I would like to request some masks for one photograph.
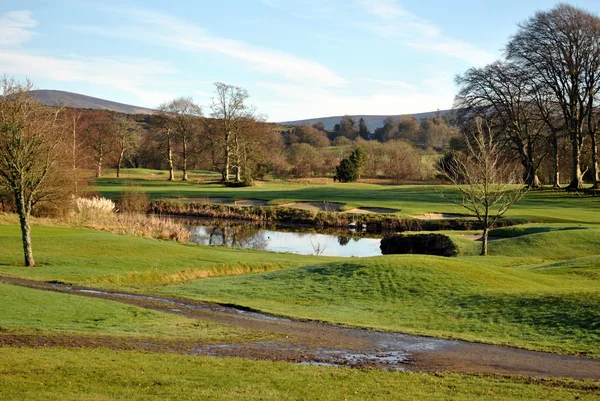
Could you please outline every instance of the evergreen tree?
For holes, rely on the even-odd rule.
[[[366,140],[369,140],[371,136],[371,133],[364,119],[364,118],[361,117],[359,121],[359,133],[358,131],[359,136]]]

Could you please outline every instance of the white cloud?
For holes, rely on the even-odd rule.
[[[32,19],[30,11],[24,10],[22,11],[12,11],[0,15],[0,46],[13,46],[21,44],[30,40],[35,33],[27,28],[34,28],[38,22]]]
[[[323,65],[313,60],[298,57],[282,51],[255,46],[239,40],[220,37],[211,34],[205,29],[175,17],[148,11],[131,9],[113,9],[113,11],[133,17],[139,25],[136,29],[126,28],[119,29],[89,28],[79,28],[79,29],[112,36],[123,36],[130,39],[162,44],[160,45],[196,52],[209,52],[223,55],[242,62],[251,70],[271,75],[279,76],[296,83],[330,86],[344,84],[345,80]]]
[[[340,115],[370,114],[375,115],[388,115],[409,114],[448,108],[452,106],[454,95],[452,90],[429,93],[409,91],[385,92],[377,91],[367,95],[343,95],[327,89],[318,89],[295,85],[284,85],[268,83],[261,83],[257,85],[268,93],[267,99],[277,99],[276,101],[270,100],[257,101],[257,106],[261,109],[269,110],[270,121],[284,121]]]
[[[360,78],[362,81],[382,86],[386,87],[397,88],[401,88],[413,90],[419,89],[414,85],[404,81],[392,80],[384,80],[369,78]]]
[[[411,15],[405,10],[396,4],[394,0],[357,0],[358,3],[368,10],[371,14],[383,19],[392,19],[402,17],[410,17]]]
[[[139,100],[139,106],[153,107],[174,97],[173,94],[145,88],[156,88],[162,77],[175,74],[176,70],[167,64],[143,59],[114,59],[95,57],[83,57],[73,56],[60,58],[36,55],[20,50],[0,50],[0,63],[3,72],[12,75],[25,75],[33,79],[47,79],[59,82],[82,82],[110,87],[135,95]]]
[[[495,57],[489,53],[461,40],[445,36],[439,27],[406,10],[394,0],[356,0],[357,4],[364,8],[370,14],[378,18],[378,22],[362,25],[383,38],[396,41],[402,44],[419,50],[440,53],[448,56],[466,61],[471,64],[484,65],[493,61]]]

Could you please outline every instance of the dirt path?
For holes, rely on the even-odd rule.
[[[372,367],[393,370],[428,371],[448,371],[470,373],[514,374],[537,377],[563,377],[567,378],[600,380],[600,360],[581,357],[529,351],[513,348],[438,339],[433,338],[338,327],[322,323],[297,321],[258,313],[244,309],[180,299],[90,289],[62,284],[39,282],[14,278],[0,277],[1,282],[25,286],[31,288],[112,300],[144,308],[182,315],[190,318],[207,320],[244,328],[264,331],[277,334],[278,340],[241,344],[214,344],[161,340],[135,339],[98,336],[18,335],[0,332],[0,345],[86,347],[99,347],[179,353],[183,354],[243,357],[258,359],[280,360],[308,364],[358,367]]]

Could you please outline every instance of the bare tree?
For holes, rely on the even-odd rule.
[[[538,12],[531,18],[519,26],[519,30],[507,45],[507,57],[529,72],[529,76],[536,81],[538,86],[549,91],[552,95],[551,101],[558,106],[566,130],[569,136],[572,154],[572,166],[570,188],[577,189],[583,187],[583,175],[581,165],[581,153],[585,137],[585,125],[589,116],[593,112],[597,94],[600,87],[600,75],[598,71],[600,60],[600,17],[568,4],[560,4],[548,12]]]
[[[212,111],[211,115],[212,119],[204,119],[205,126],[211,138],[213,145],[220,148],[220,152],[213,152],[213,154],[222,154],[223,160],[220,167],[222,175],[223,182],[230,182],[231,172],[235,172],[237,182],[240,182],[243,154],[242,156],[243,148],[240,143],[244,128],[248,121],[255,120],[253,109],[246,104],[249,95],[246,89],[218,82],[214,84],[215,86],[215,96],[210,107]]]
[[[180,97],[158,107],[163,116],[168,141],[172,141],[171,135],[174,135],[180,141],[181,145],[182,180],[187,182],[188,178],[188,168],[187,164],[191,153],[189,148],[190,142],[194,137],[199,135],[202,113],[201,107],[193,102],[192,97]],[[169,158],[171,166],[173,161],[172,156],[172,142],[169,147],[171,156]]]
[[[151,117],[151,122],[152,130],[156,138],[156,140],[159,144],[159,150],[163,155],[165,161],[166,161],[169,174],[168,181],[174,181],[175,178],[174,173],[174,159],[173,155],[174,137],[173,131],[169,122],[169,117],[165,111],[161,110],[165,105],[159,107],[159,113]]]
[[[111,154],[114,149],[115,141],[115,134],[116,130],[114,121],[108,113],[103,111],[96,111],[98,112],[87,113],[86,116],[88,123],[85,129],[85,139],[93,155],[93,160],[96,171],[96,177],[101,177],[103,172],[103,167],[107,156]]]
[[[54,185],[58,183],[56,175],[60,173],[59,164],[65,161],[65,156],[59,152],[66,150],[62,145],[63,124],[59,120],[60,109],[51,109],[37,102],[31,95],[32,86],[31,82],[19,83],[4,76],[0,83],[2,94],[0,98],[0,186],[5,188],[13,195],[21,228],[25,266],[35,266],[32,248],[30,224],[30,217],[33,207],[51,196]]]
[[[483,68],[472,68],[455,79],[460,89],[455,101],[455,108],[458,109],[459,118],[470,119],[476,116],[483,118],[493,118],[498,121],[502,129],[502,136],[496,139],[505,142],[517,155],[524,169],[523,176],[524,180],[529,187],[537,187],[542,186],[538,177],[538,169],[545,156],[545,152],[541,151],[546,140],[546,125],[538,113],[537,104],[532,96],[533,90],[530,78],[526,72],[513,63],[496,62]]]
[[[118,179],[120,176],[120,172],[123,160],[125,155],[139,144],[140,140],[140,128],[138,123],[125,116],[119,116],[114,119],[115,133],[115,140],[118,153],[116,167],[117,165],[116,175]]]
[[[441,193],[444,198],[464,208],[471,213],[475,214],[483,229],[481,255],[487,255],[488,249],[488,233],[498,220],[511,206],[522,198],[526,191],[526,187],[519,184],[513,167],[503,162],[498,144],[494,140],[494,133],[490,124],[482,119],[475,119],[475,132],[467,138],[467,152],[462,157],[458,157],[447,166],[447,170],[442,172],[453,184],[459,194]]]

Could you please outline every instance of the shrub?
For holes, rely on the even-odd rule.
[[[447,236],[442,234],[427,234],[405,235],[400,234],[386,237],[381,241],[380,249],[384,255],[391,254],[424,254],[450,257],[458,255],[458,250],[455,243]]]
[[[125,213],[140,213],[144,214],[147,213],[150,205],[150,201],[148,195],[144,192],[137,190],[134,189],[123,192],[118,199],[118,208],[120,212]]]

